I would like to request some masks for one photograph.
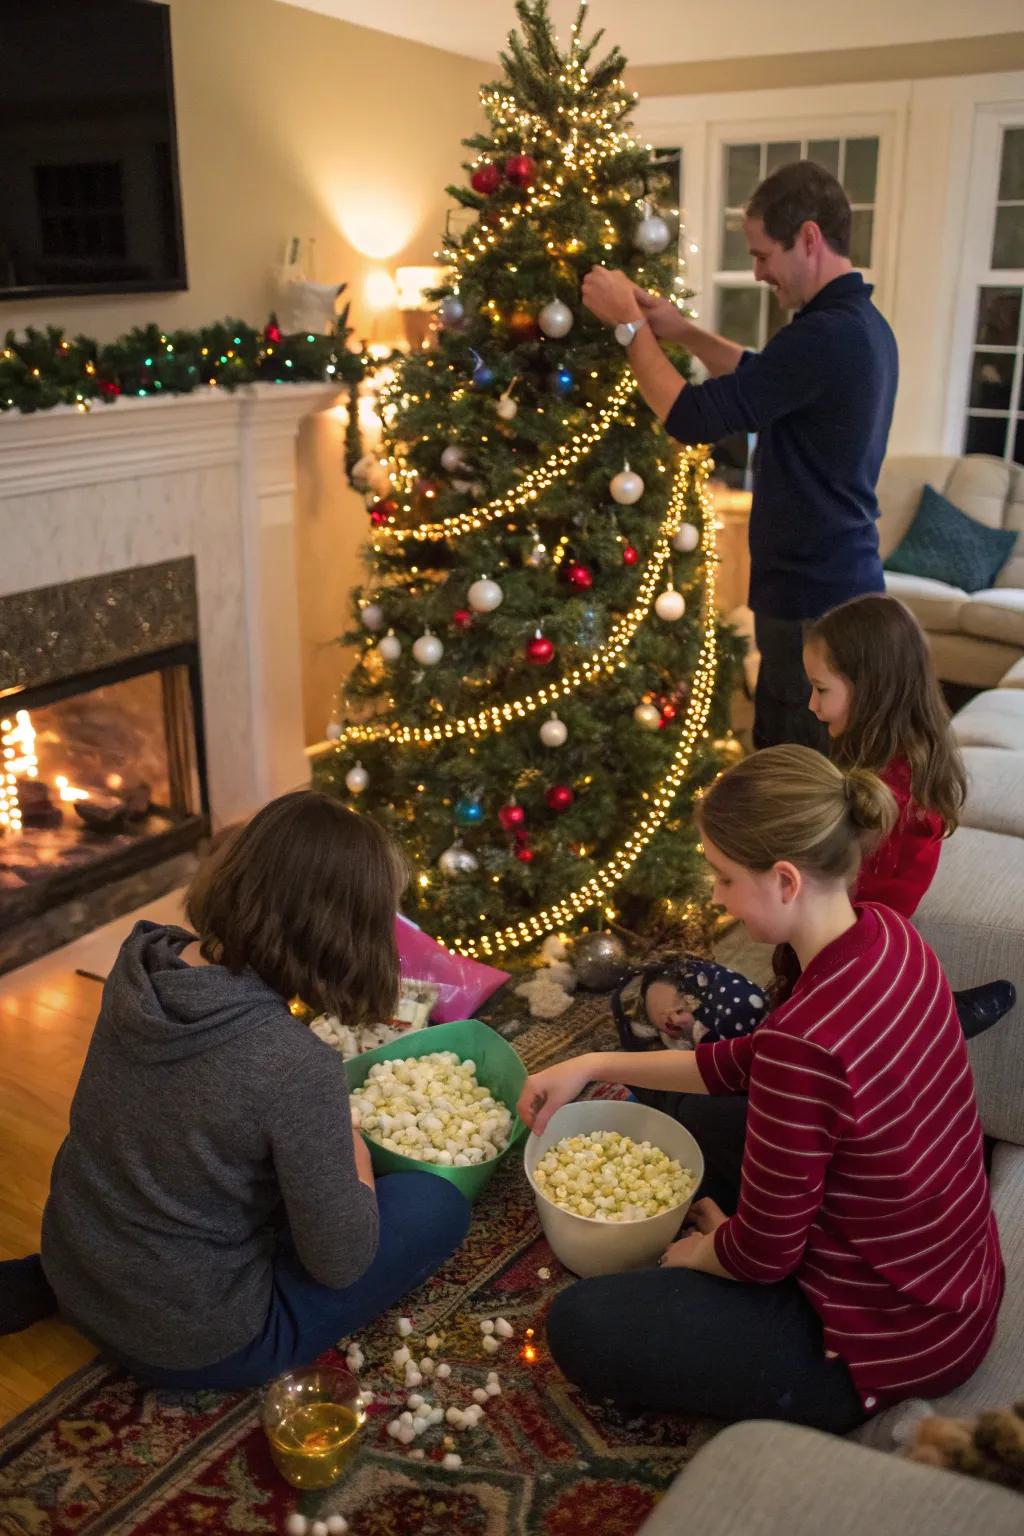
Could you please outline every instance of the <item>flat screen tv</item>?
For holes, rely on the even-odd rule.
[[[187,286],[180,203],[168,6],[155,0],[0,0],[0,299],[180,290]]]

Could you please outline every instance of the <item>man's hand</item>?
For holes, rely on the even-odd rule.
[[[642,317],[635,286],[624,272],[594,266],[583,280],[582,289],[583,302],[599,321],[610,326],[638,320]]]
[[[589,1057],[580,1056],[548,1068],[528,1077],[517,1106],[519,1117],[536,1134],[541,1134],[556,1111],[574,1100],[592,1078]]]
[[[654,335],[660,339],[685,344],[693,324],[671,300],[635,287],[634,292],[639,308],[647,320]]]

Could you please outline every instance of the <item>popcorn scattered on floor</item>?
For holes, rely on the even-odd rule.
[[[285,1525],[286,1536],[306,1536],[309,1522],[300,1512],[293,1512],[287,1518]]]
[[[463,1427],[464,1421],[464,1416],[462,1411],[455,1406],[448,1408],[445,1414],[445,1421],[454,1428],[459,1428]]]
[[[347,1536],[349,1529],[348,1522],[344,1516],[340,1514],[333,1514],[328,1516],[326,1523],[327,1530],[330,1536]]]
[[[415,1393],[411,1393],[407,1399],[407,1403],[409,1408],[415,1411],[422,1407],[425,1401],[421,1394]]]
[[[400,1316],[397,1321],[397,1330],[400,1336],[404,1338],[409,1336],[413,1330],[412,1320],[407,1316]]]
[[[446,1379],[450,1377],[451,1373],[451,1369],[450,1365],[443,1361],[436,1366],[436,1376],[442,1379]]]
[[[482,1341],[484,1349],[489,1353],[495,1353],[500,1347],[500,1341],[492,1335],[485,1335]]]
[[[420,1386],[423,1382],[423,1374],[409,1361],[406,1366],[405,1379],[405,1386],[413,1388]]]
[[[328,1536],[328,1528],[325,1521],[315,1520],[310,1527],[310,1536]]]
[[[514,1330],[509,1322],[504,1317],[500,1317],[495,1321],[494,1330],[497,1335],[504,1339],[508,1339],[514,1337]]]
[[[426,1452],[422,1447],[413,1448],[409,1453],[409,1458],[421,1461],[425,1459]]]
[[[473,1390],[472,1397],[477,1404],[484,1404],[489,1400],[489,1395],[486,1389],[477,1387]]]
[[[424,1356],[419,1362],[419,1370],[424,1377],[432,1375],[435,1370],[435,1363],[430,1356]]]
[[[538,1278],[544,1281],[550,1280],[551,1276],[550,1268],[546,1266],[542,1266],[537,1271]]]
[[[426,1343],[428,1348],[431,1352],[435,1352],[439,1349],[443,1339],[435,1332],[430,1334],[427,1338]]]
[[[394,1352],[392,1358],[396,1367],[403,1368],[411,1359],[411,1352],[408,1346],[402,1346]]]
[[[495,1324],[493,1320],[485,1319],[480,1322],[480,1329],[483,1335],[487,1336],[492,1335],[495,1331]]]
[[[459,1469],[462,1465],[462,1457],[453,1451],[445,1455],[441,1464],[445,1470],[454,1471]]]

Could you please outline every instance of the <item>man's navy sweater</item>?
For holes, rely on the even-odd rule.
[[[749,534],[751,557],[750,606],[756,612],[791,621],[812,618],[859,594],[884,591],[876,525],[878,510],[875,489],[891,423],[898,373],[897,347],[891,329],[870,300],[872,289],[853,271],[830,282],[777,333],[760,353],[745,353],[735,373],[682,389],[665,420],[670,435],[685,443],[713,443],[734,432],[759,433]]]

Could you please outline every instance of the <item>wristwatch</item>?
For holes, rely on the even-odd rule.
[[[614,331],[615,339],[624,347],[628,347],[632,342],[641,328],[648,323],[646,316],[639,319],[621,323],[615,326]]]

